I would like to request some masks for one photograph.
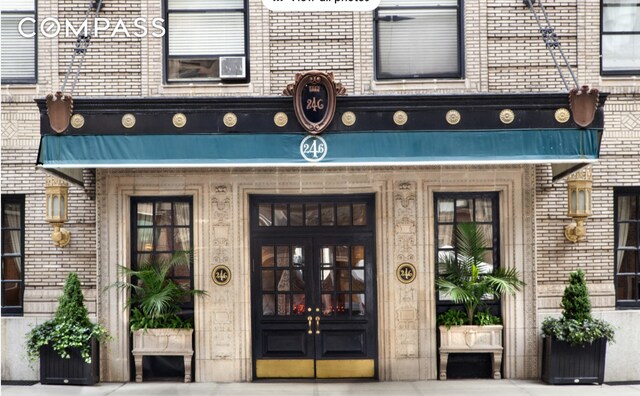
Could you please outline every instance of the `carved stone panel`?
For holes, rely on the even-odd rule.
[[[213,282],[209,279],[209,300],[207,305],[210,310],[207,314],[207,322],[211,346],[210,356],[214,359],[233,359],[234,341],[234,325],[233,321],[234,309],[234,280],[223,287],[213,287]],[[232,245],[231,238],[232,228],[231,186],[225,185],[212,185],[210,189],[211,193],[210,199],[209,244],[211,254],[208,261],[209,267],[209,274],[217,265],[224,265],[230,268],[232,272],[239,273],[234,265],[231,253]]]
[[[412,263],[416,268],[417,250],[417,217],[416,182],[399,182],[394,185],[393,205],[394,253],[394,268],[404,262]],[[395,350],[396,358],[413,358],[418,357],[419,353],[418,291],[416,283],[408,284],[401,284],[393,277],[394,286],[390,289],[395,290],[395,312],[394,316],[395,326]]]

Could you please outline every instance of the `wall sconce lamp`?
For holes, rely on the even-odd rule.
[[[586,236],[586,228],[584,224],[586,219],[592,214],[592,170],[590,165],[569,175],[567,179],[568,193],[568,216],[572,218],[572,223],[566,226],[564,230],[565,236],[568,240],[574,243],[578,242]]]
[[[46,221],[50,223],[53,227],[53,231],[51,237],[55,245],[59,247],[65,247],[70,243],[71,236],[69,231],[60,227],[67,221],[68,217],[67,208],[68,210],[68,184],[64,181],[58,178],[49,176],[46,180],[45,186],[46,198]]]

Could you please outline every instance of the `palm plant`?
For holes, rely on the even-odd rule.
[[[180,266],[188,266],[191,260],[189,252],[183,251],[177,251],[169,258],[152,255],[148,261],[142,263],[137,270],[120,266],[120,270],[128,280],[117,282],[113,286],[129,290],[131,295],[124,307],[131,309],[130,327],[132,331],[151,328],[191,328],[191,322],[182,319],[179,315],[181,309],[180,304],[191,296],[207,294],[203,291],[190,289],[176,282],[170,277],[174,269]]]
[[[438,289],[449,296],[453,302],[463,305],[466,311],[468,324],[473,324],[473,320],[476,309],[484,305],[487,297],[499,297],[505,294],[515,294],[525,283],[519,279],[519,274],[515,268],[505,269],[499,268],[491,271],[488,264],[483,261],[486,252],[485,237],[481,228],[474,223],[460,223],[455,230],[457,254],[451,254],[440,259],[439,266],[444,267],[444,271],[436,281]]]

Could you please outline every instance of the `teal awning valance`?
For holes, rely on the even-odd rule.
[[[535,130],[430,131],[387,131],[326,133],[321,136],[326,142],[326,155],[320,162],[309,162],[301,155],[301,142],[307,135],[299,133],[254,133],[127,135],[46,135],[42,137],[38,163],[47,168],[129,168],[152,167],[279,166],[420,165],[534,163],[570,164],[591,162],[599,157],[600,132],[595,129],[541,129]]]

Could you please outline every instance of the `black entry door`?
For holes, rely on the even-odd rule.
[[[377,341],[375,298],[375,268],[373,236],[373,196],[331,197],[304,197],[304,202],[288,197],[261,196],[252,198],[252,225],[256,224],[252,233],[252,299],[254,374],[256,378],[373,378],[376,372]],[[315,212],[320,217],[316,223]]]

